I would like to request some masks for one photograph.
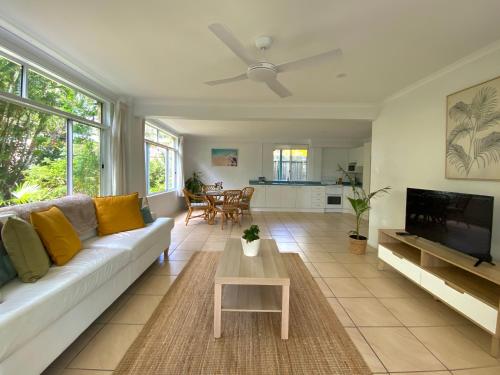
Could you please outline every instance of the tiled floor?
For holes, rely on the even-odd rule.
[[[299,254],[330,303],[332,308],[374,373],[485,375],[500,375],[500,361],[488,355],[489,336],[441,303],[437,302],[419,288],[393,271],[379,271],[376,266],[377,260],[375,250],[371,249],[363,256],[349,254],[347,248],[347,232],[353,224],[353,216],[344,214],[278,213],[254,213],[253,223],[260,225],[262,238],[275,238],[281,252],[294,252]],[[194,220],[186,227],[181,213],[176,219],[168,261],[159,260],[133,285],[84,333],[52,365],[44,374],[69,375],[103,375],[111,373],[194,251],[222,251],[228,238],[241,236],[242,229],[250,223],[247,218],[241,228],[229,226],[222,231],[219,225],[210,226],[203,222]]]

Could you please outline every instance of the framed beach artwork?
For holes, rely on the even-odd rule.
[[[488,180],[500,180],[500,77],[493,79],[452,94],[447,97],[446,146],[446,178],[453,179]]]
[[[237,167],[238,163],[238,149],[225,149],[213,148],[211,150],[212,166],[222,166]]]

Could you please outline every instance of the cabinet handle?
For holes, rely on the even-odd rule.
[[[462,294],[466,293],[464,292],[466,291],[461,288],[453,284],[452,284],[445,280],[444,282],[446,286],[447,286]]]

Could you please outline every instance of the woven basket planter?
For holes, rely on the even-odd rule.
[[[366,253],[367,242],[367,238],[363,236],[359,236],[359,240],[355,235],[350,235],[349,238],[349,247],[350,253],[360,255],[362,255]]]

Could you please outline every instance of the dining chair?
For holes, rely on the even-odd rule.
[[[214,185],[203,185],[202,190],[204,193],[211,192],[216,192],[220,191],[220,190],[216,184],[212,184]],[[213,205],[215,206],[222,205],[223,201],[217,196],[211,196],[210,198]]]
[[[203,219],[208,220],[210,209],[210,205],[205,195],[196,195],[184,188],[183,191],[185,200],[188,210],[185,220],[186,227],[190,219],[196,218],[203,217]],[[193,216],[194,211],[203,211],[199,215]]]
[[[239,218],[241,195],[242,194],[241,190],[226,190],[223,194],[223,200],[221,205],[215,207],[216,212],[221,214],[221,228],[223,231],[225,221],[231,220],[232,223],[237,222],[241,226]]]
[[[246,187],[242,189],[242,195],[240,205],[239,204],[240,210],[240,214],[243,218],[243,215],[248,214],[250,217],[252,221],[253,219],[250,208],[250,203],[255,190],[255,188],[251,187]]]

